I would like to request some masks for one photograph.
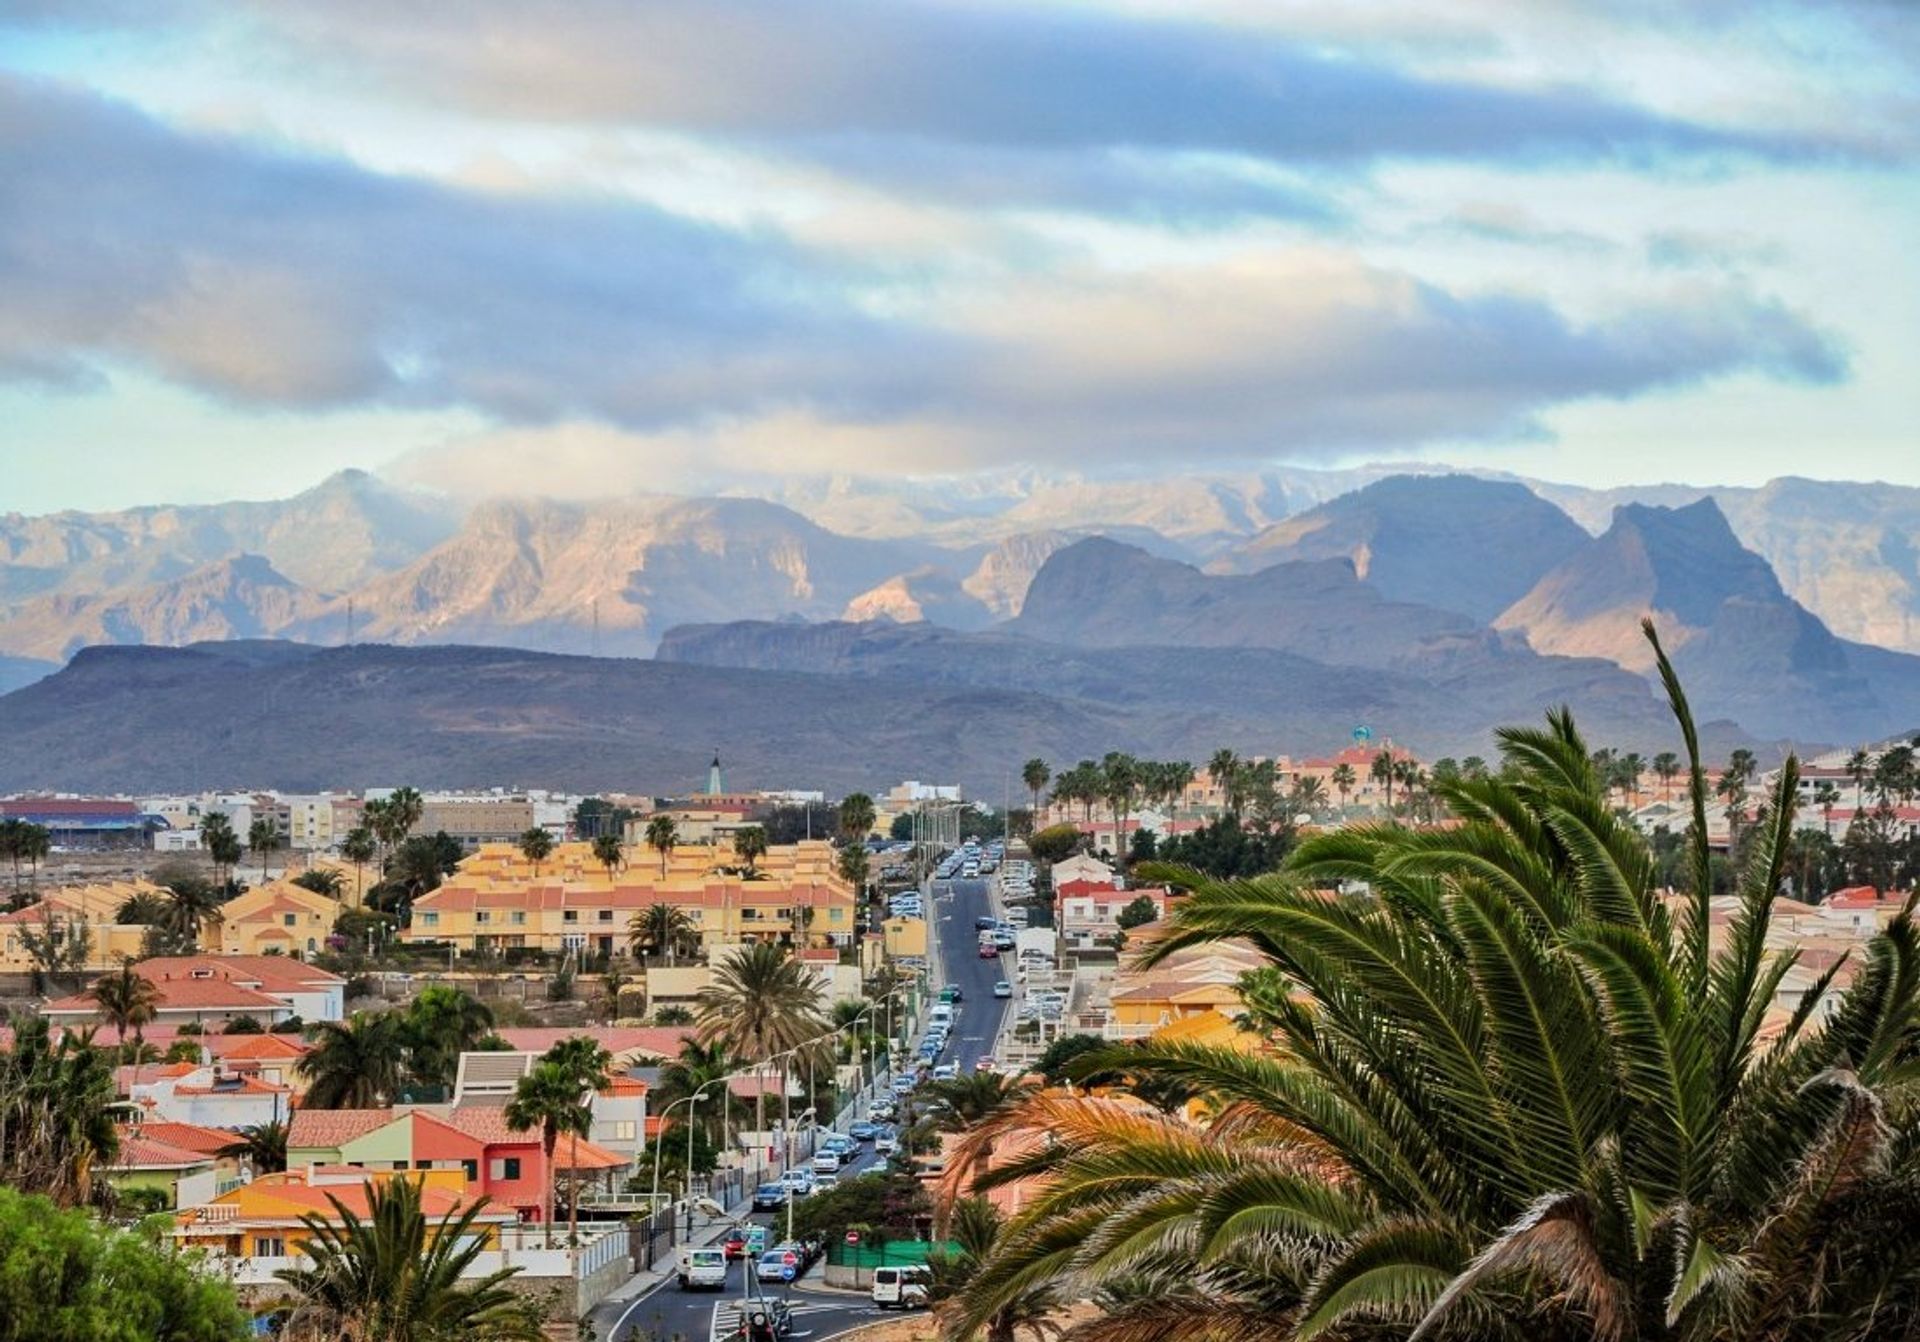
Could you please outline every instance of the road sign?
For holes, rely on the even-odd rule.
[[[859,1245],[861,1238],[859,1231],[849,1230],[845,1236],[845,1242],[850,1246]]]
[[[795,1266],[791,1264],[787,1264],[782,1267],[781,1272],[782,1280],[786,1282],[790,1282],[794,1280],[797,1274]]]

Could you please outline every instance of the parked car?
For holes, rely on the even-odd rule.
[[[702,1289],[723,1290],[727,1283],[729,1254],[725,1248],[717,1246],[681,1247],[676,1256],[676,1275],[679,1287],[683,1290]]]
[[[998,959],[1000,948],[992,942],[980,944],[978,957],[984,959]]]
[[[721,1246],[727,1259],[740,1259],[747,1256],[748,1236],[744,1228],[736,1226],[728,1231],[721,1241]]]
[[[785,1248],[776,1247],[762,1254],[757,1261],[756,1276],[760,1282],[783,1282],[797,1276],[804,1267],[801,1253],[797,1247]]]
[[[899,1147],[897,1135],[891,1130],[887,1130],[875,1139],[875,1153],[882,1157],[890,1157],[897,1153]]]
[[[830,1150],[823,1150],[813,1157],[811,1163],[812,1172],[816,1174],[837,1174],[842,1162],[838,1153]]]
[[[941,990],[939,1001],[950,1004],[964,1001],[964,991],[957,985],[951,985]]]
[[[768,1211],[777,1209],[784,1205],[787,1196],[785,1186],[777,1181],[758,1185],[753,1194],[751,1204],[753,1211]]]
[[[942,1081],[955,1079],[959,1072],[959,1062],[946,1062],[935,1067],[932,1075],[935,1081]]]
[[[867,1120],[858,1120],[849,1125],[849,1136],[860,1142],[870,1142],[877,1135],[878,1127],[874,1122]],[[879,1106],[870,1106],[870,1114]]]
[[[993,996],[997,999],[1007,999],[1013,996],[1012,984],[1005,980],[999,980],[993,986]]]

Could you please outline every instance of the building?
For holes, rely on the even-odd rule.
[[[294,1108],[295,1092],[289,1083],[266,1080],[256,1072],[230,1068],[219,1062],[208,1064],[179,1063],[126,1065],[116,1069],[116,1083],[144,1120],[236,1130],[273,1122],[285,1122]]]
[[[218,1158],[211,1153],[189,1149],[168,1141],[142,1126],[123,1126],[118,1129],[119,1148],[113,1161],[102,1169],[101,1174],[121,1195],[150,1190],[161,1195],[168,1210],[211,1201],[219,1192]],[[223,1133],[224,1142],[236,1140],[233,1133]],[[186,1125],[160,1124],[156,1128],[172,1128]]]
[[[1162,887],[1124,888],[1113,883],[1075,879],[1055,884],[1055,924],[1062,946],[1067,949],[1085,949],[1111,946],[1120,930],[1119,914],[1137,900],[1145,899],[1153,906],[1153,922],[1164,918],[1170,892]]]
[[[150,833],[166,827],[166,821],[141,811],[137,803],[131,800],[58,797],[24,797],[0,800],[0,819],[20,820],[47,829],[53,847],[71,850],[98,850],[148,846]]]
[[[404,942],[450,944],[463,955],[481,947],[603,954],[626,948],[632,916],[657,903],[682,909],[705,946],[752,940],[808,941],[850,945],[858,934],[859,902],[851,886],[837,873],[833,849],[825,840],[773,847],[757,864],[752,878],[733,869],[732,855],[689,844],[674,848],[662,866],[650,849],[630,849],[627,866],[609,871],[584,843],[561,843],[536,871],[514,845],[489,844],[467,859],[439,888],[414,902],[412,924],[400,934]]]
[[[645,1144],[648,1092],[646,1083],[627,1076],[614,1075],[606,1087],[593,1097],[590,1142],[632,1159],[638,1155]],[[510,1101],[519,1082],[541,1058],[541,1052],[532,1051],[464,1052],[459,1061],[452,1103],[455,1109],[470,1107],[502,1107]]]
[[[536,809],[532,800],[523,796],[465,795],[433,795],[423,800],[421,818],[412,833],[419,835],[429,835],[444,832],[468,849],[475,849],[488,844],[512,844],[536,824]]]
[[[430,1223],[464,1211],[479,1199],[458,1170],[410,1172],[403,1176],[393,1171],[374,1172],[361,1168],[297,1168],[262,1176],[179,1213],[173,1234],[180,1247],[201,1249],[220,1257],[274,1260],[274,1266],[285,1266],[310,1233],[302,1218],[312,1214],[330,1223],[338,1217],[333,1199],[359,1218],[370,1216],[370,1188],[380,1179],[407,1177],[420,1182],[422,1209]],[[517,1219],[509,1208],[482,1207],[472,1229],[489,1247],[497,1243],[501,1231]]]
[[[0,915],[0,972],[28,973],[36,966],[28,945],[29,937],[59,941],[82,935],[89,941],[82,972],[98,974],[116,968],[123,960],[141,955],[148,929],[144,924],[120,922],[120,911],[130,900],[141,896],[164,901],[170,897],[168,890],[144,880],[100,882],[56,887],[42,891],[40,902]]]
[[[188,1022],[204,1026],[219,1026],[245,1015],[268,1027],[297,1016],[303,1021],[337,1021],[343,1018],[345,979],[288,957],[268,955],[209,955],[158,957],[134,964],[135,972],[155,983],[159,993],[154,1024],[175,1027]],[[55,1024],[76,1025],[98,1020],[97,1004],[83,993],[49,1002],[42,1011]]]
[[[334,898],[309,890],[285,876],[245,891],[222,907],[222,922],[208,932],[217,938],[222,952],[231,956],[281,956],[303,960],[325,950],[341,905]],[[346,876],[351,890],[352,873]]]
[[[1141,966],[1127,958],[1113,978],[1109,995],[1109,1033],[1120,1038],[1135,1038],[1150,1034],[1189,1016],[1212,1012],[1235,1019],[1245,1012],[1238,985],[1246,973],[1267,966],[1267,961],[1252,945],[1237,941],[1224,941],[1177,950],[1155,966]],[[1141,945],[1151,941],[1160,925],[1148,924],[1134,930]]]
[[[336,830],[336,800],[331,794],[286,795],[279,799],[279,809],[284,813],[283,830],[287,846],[294,851],[317,851],[332,848],[345,833]]]

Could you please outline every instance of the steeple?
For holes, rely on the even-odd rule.
[[[722,766],[717,751],[710,765],[706,791],[708,796],[717,796],[722,795]]]

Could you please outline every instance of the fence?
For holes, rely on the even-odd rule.
[[[924,1264],[934,1252],[958,1253],[959,1244],[900,1239],[883,1242],[877,1245],[865,1243],[854,1245],[835,1243],[828,1248],[827,1261],[831,1266],[860,1269],[870,1269],[883,1266],[915,1266]]]

